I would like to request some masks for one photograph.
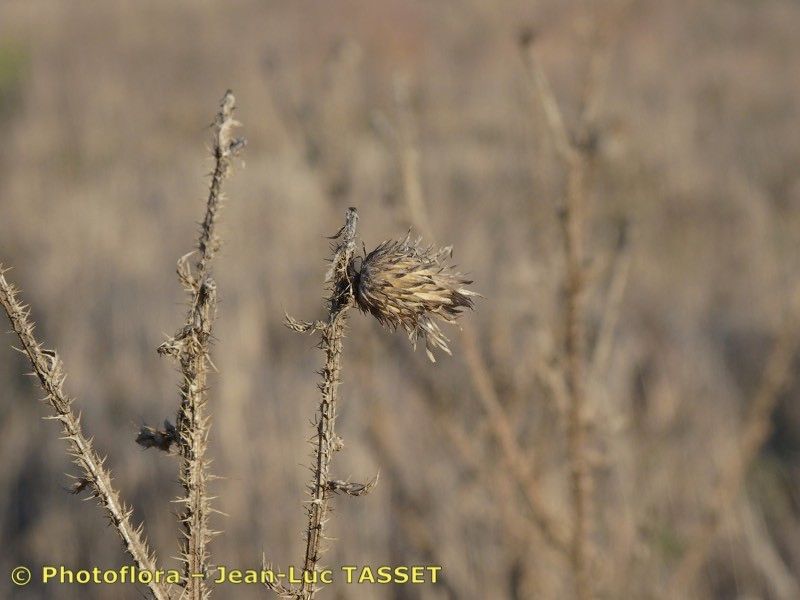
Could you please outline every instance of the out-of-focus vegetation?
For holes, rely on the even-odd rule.
[[[348,586],[337,583],[320,598],[566,598],[573,592],[568,561],[542,536],[491,411],[497,399],[539,498],[558,522],[570,523],[561,351],[564,261],[557,214],[567,179],[517,44],[521,27],[535,28],[536,50],[570,128],[578,116],[598,31],[609,32],[609,64],[592,132],[585,198],[588,363],[587,408],[593,487],[591,542],[599,598],[662,597],[713,513],[720,484],[737,460],[741,435],[800,278],[800,35],[800,5],[789,0],[634,2],[621,12],[616,2],[273,2],[74,2],[6,0],[0,6],[0,257],[34,309],[38,335],[60,351],[88,433],[108,456],[115,480],[166,563],[175,553],[175,461],[133,443],[141,422],[156,424],[175,413],[175,373],[154,351],[185,314],[173,262],[193,240],[209,167],[205,124],[223,89],[235,89],[248,149],[229,185],[220,231],[224,244],[215,269],[220,301],[209,409],[213,416],[209,454],[214,457],[221,537],[211,543],[216,562],[238,568],[259,567],[262,551],[279,565],[294,564],[301,551],[309,423],[318,392],[308,375],[322,363],[314,341],[281,326],[285,309],[299,318],[322,318],[321,288],[329,242],[347,206],[357,206],[367,251],[385,239],[402,237],[412,223],[433,243],[454,245],[456,262],[483,296],[463,336],[451,329],[453,357],[442,356],[435,365],[362,315],[351,314],[338,427],[347,444],[333,468],[341,479],[381,471],[378,487],[359,502],[337,502],[327,564],[442,564],[445,584],[433,586]],[[65,492],[72,468],[18,355],[11,335],[0,337],[0,526],[2,574],[18,564],[113,568],[127,561],[100,513]],[[727,495],[699,571],[682,594],[690,598],[797,598],[800,569],[800,384],[794,379],[778,394],[767,439],[735,492]],[[107,587],[36,585],[16,589],[0,581],[3,598],[107,598]],[[241,586],[218,590],[219,597],[255,598],[265,590]],[[141,590],[120,586],[113,595],[138,599]]]

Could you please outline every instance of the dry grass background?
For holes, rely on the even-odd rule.
[[[139,425],[169,416],[175,399],[175,373],[154,351],[185,313],[173,266],[192,239],[207,185],[207,123],[222,89],[234,88],[249,145],[229,184],[215,275],[220,292],[210,410],[214,417],[209,454],[213,456],[222,536],[211,543],[216,562],[258,567],[262,550],[277,564],[292,564],[300,554],[309,416],[317,399],[310,375],[322,362],[312,340],[282,327],[283,310],[304,318],[321,318],[320,289],[329,242],[347,205],[359,207],[360,232],[369,249],[417,224],[435,243],[455,245],[456,260],[486,299],[434,367],[399,334],[390,336],[367,317],[351,315],[338,428],[347,445],[334,468],[341,479],[381,471],[381,483],[364,500],[337,503],[327,564],[442,563],[446,586],[336,587],[321,594],[331,598],[564,598],[572,591],[568,566],[534,525],[487,410],[500,402],[542,501],[561,519],[570,517],[559,358],[563,257],[556,211],[566,180],[516,42],[521,25],[535,26],[539,56],[569,125],[575,121],[591,48],[592,22],[617,22],[604,100],[599,109],[597,150],[587,173],[585,252],[591,277],[586,299],[588,347],[603,349],[586,385],[595,491],[591,541],[598,558],[595,585],[601,598],[659,598],[711,519],[720,483],[736,461],[740,433],[785,318],[800,272],[800,108],[800,6],[790,0],[635,2],[620,20],[612,4],[576,2],[226,2],[70,2],[5,0],[0,7],[0,253],[34,310],[40,336],[61,352],[88,431],[108,457],[117,483],[164,559],[174,553],[173,499],[179,492],[173,460],[133,444]],[[5,335],[0,362],[0,529],[2,574],[18,563],[113,567],[126,560],[100,514],[63,492],[71,466],[18,356]],[[800,385],[795,380],[777,398],[772,430],[745,477],[743,495],[727,494],[726,509],[695,582],[672,598],[797,598],[800,571]],[[3,581],[3,597],[105,598],[108,589],[41,586],[12,591]],[[615,254],[622,221],[630,222],[630,244]],[[264,595],[262,590],[236,589],[236,598]],[[115,594],[137,599],[139,590],[121,587]]]

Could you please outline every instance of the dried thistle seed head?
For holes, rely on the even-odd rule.
[[[479,295],[463,287],[473,282],[444,263],[452,256],[452,247],[436,249],[432,246],[422,247],[419,238],[413,242],[408,234],[403,241],[385,241],[362,259],[355,259],[351,265],[354,295],[357,305],[362,311],[371,313],[382,325],[393,330],[403,327],[415,348],[418,337],[424,340],[428,357],[434,362],[433,349],[439,348],[449,354],[448,339],[439,328],[436,319],[453,324],[463,309],[473,307],[472,296]]]

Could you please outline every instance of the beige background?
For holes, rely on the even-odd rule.
[[[532,23],[540,34],[539,52],[569,124],[574,121],[591,46],[588,35],[594,18],[615,20],[609,4],[580,2],[396,1],[71,2],[4,0],[0,6],[0,257],[33,308],[39,335],[62,353],[84,422],[166,566],[175,564],[176,462],[132,443],[138,426],[175,416],[176,370],[154,350],[184,319],[174,262],[193,245],[210,167],[207,126],[226,87],[234,88],[249,145],[230,182],[220,230],[225,243],[215,267],[220,299],[210,406],[218,510],[214,561],[240,568],[258,565],[262,552],[282,566],[300,562],[309,424],[316,402],[315,372],[323,360],[313,341],[281,326],[285,308],[300,318],[319,318],[328,241],[349,205],[358,206],[366,249],[405,232],[411,221],[402,180],[402,136],[418,140],[421,188],[434,241],[455,246],[455,261],[485,297],[469,316],[494,389],[539,477],[539,488],[556,513],[569,519],[563,420],[542,373],[559,341],[562,258],[555,210],[565,182],[515,42],[519,26]],[[598,586],[604,598],[651,598],[664,585],[691,540],[722,465],[732,459],[743,409],[751,398],[800,269],[800,135],[800,5],[790,1],[647,1],[636,2],[619,24],[598,124],[602,132],[590,179],[588,252],[594,277],[588,298],[588,332],[592,344],[603,320],[620,220],[631,221],[630,266],[608,360],[589,387],[596,488],[593,541],[598,551]],[[545,546],[529,519],[487,422],[460,334],[451,328],[454,354],[432,365],[399,334],[385,333],[372,319],[354,313],[345,350],[343,400],[338,424],[346,445],[333,467],[338,477],[360,479],[381,472],[379,487],[367,498],[337,500],[327,564],[442,564],[446,586],[335,587],[321,599],[566,598],[572,592],[567,564]],[[126,559],[100,510],[64,492],[72,468],[26,368],[10,334],[0,342],[0,574],[18,564],[116,567]],[[773,433],[748,475],[745,495],[735,500],[691,595],[695,598],[792,598],[800,571],[800,417],[796,383],[779,400]],[[0,597],[31,598],[139,598],[142,590],[35,586],[15,591],[2,579]],[[225,588],[217,598],[263,596],[260,590]],[[410,96],[405,114],[395,100],[397,85]],[[454,443],[454,430],[466,439],[467,452]]]

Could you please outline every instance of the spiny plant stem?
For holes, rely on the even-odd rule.
[[[310,491],[311,499],[308,506],[308,519],[304,571],[310,577],[304,578],[300,592],[303,599],[313,598],[316,590],[314,575],[323,549],[324,531],[331,492],[329,469],[333,453],[341,448],[341,441],[335,433],[335,425],[341,365],[341,358],[347,311],[352,304],[352,292],[347,268],[354,254],[358,215],[356,209],[350,208],[347,213],[345,224],[337,235],[338,241],[331,268],[332,292],[329,301],[329,315],[326,323],[321,324],[322,346],[326,356],[325,365],[321,372],[323,380],[319,387],[321,395],[317,418],[314,445],[314,465]]]
[[[180,516],[181,527],[180,540],[181,556],[184,563],[184,598],[199,599],[208,597],[209,590],[205,582],[209,557],[208,544],[212,533],[209,528],[210,505],[207,486],[209,477],[206,453],[210,419],[206,413],[206,390],[213,322],[216,314],[216,285],[209,273],[210,263],[219,245],[215,230],[216,220],[222,199],[222,183],[230,171],[231,159],[245,143],[243,139],[230,137],[232,129],[239,124],[232,117],[236,101],[229,90],[224,97],[214,123],[215,133],[213,153],[215,161],[204,218],[198,243],[199,256],[192,274],[185,255],[178,263],[178,276],[191,298],[185,326],[175,336],[160,347],[159,352],[179,357],[182,376],[180,391],[181,401],[176,420],[177,440],[181,463],[179,476],[184,493],[178,501],[185,505]]]
[[[329,302],[328,320],[322,328],[322,348],[325,352],[325,367],[321,370],[322,382],[319,387],[321,392],[314,444],[314,474],[310,486],[311,501],[308,506],[308,526],[306,530],[306,553],[303,569],[305,573],[311,574],[310,581],[303,581],[301,588],[302,598],[313,598],[316,588],[313,576],[323,550],[322,544],[331,491],[329,487],[329,469],[333,453],[340,449],[341,443],[336,434],[336,403],[338,399],[342,357],[342,346],[347,318],[347,310],[352,304],[353,295],[347,270],[355,251],[358,214],[355,208],[349,208],[344,226],[337,235],[338,241],[332,264],[332,290]]]
[[[210,535],[208,526],[209,502],[207,493],[208,473],[208,462],[205,457],[209,425],[206,410],[206,385],[211,327],[215,311],[215,293],[212,281],[208,276],[199,289],[199,297],[194,313],[198,321],[185,340],[185,349],[180,358],[183,377],[180,393],[182,399],[178,418],[179,448],[182,460],[180,468],[180,479],[185,495],[179,500],[185,505],[180,517],[182,526],[181,537],[181,552],[184,562],[184,584],[188,598],[205,598],[207,594],[204,578],[195,575],[206,573],[208,554],[207,546]]]
[[[44,349],[34,336],[34,325],[29,321],[30,309],[19,301],[16,288],[4,277],[6,271],[0,264],[0,301],[22,345],[22,352],[27,356],[55,414],[51,418],[60,422],[75,463],[83,474],[75,491],[89,488],[94,496],[104,508],[111,523],[119,535],[127,552],[141,571],[155,572],[158,568],[156,559],[149,549],[143,537],[142,526],[135,527],[131,522],[132,510],[123,503],[112,484],[111,475],[104,465],[104,460],[95,451],[91,440],[84,436],[80,422],[80,415],[74,412],[71,405],[73,400],[64,393],[63,384],[66,377],[61,359],[54,351]],[[158,600],[166,600],[170,598],[169,590],[161,583],[152,580],[148,585],[152,596]]]

